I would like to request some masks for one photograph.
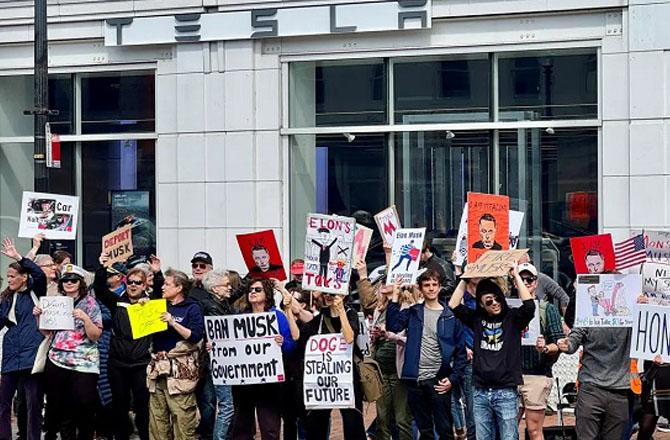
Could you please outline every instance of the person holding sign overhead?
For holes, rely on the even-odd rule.
[[[38,303],[38,297],[46,295],[46,277],[40,268],[28,259],[21,256],[10,239],[4,239],[1,253],[15,261],[10,264],[7,270],[7,287],[0,295],[0,328],[8,328],[2,340],[2,365],[0,383],[0,439],[12,439],[11,418],[11,405],[17,389],[21,386],[27,403],[27,440],[40,440],[41,432],[43,396],[41,386],[41,375],[33,373],[38,349],[43,339],[33,315],[33,309]]]
[[[61,330],[55,332],[46,365],[45,374],[47,382],[47,399],[53,414],[53,419],[59,423],[59,432],[62,440],[90,440],[94,439],[95,423],[95,410],[98,399],[97,386],[100,369],[100,356],[98,344],[103,329],[102,312],[94,295],[88,290],[84,279],[86,272],[78,266],[69,264],[64,267],[59,283],[59,292],[74,299],[74,330]],[[41,315],[42,311],[39,307],[35,307],[34,314]]]
[[[233,401],[235,409],[233,421],[232,440],[248,440],[254,437],[256,422],[256,413],[262,440],[276,440],[280,439],[281,417],[281,386],[276,383],[241,385],[233,387]],[[285,314],[275,307],[274,297],[275,281],[266,279],[252,279],[241,313],[257,313],[272,312],[276,314],[280,334],[275,336],[275,342],[280,345],[284,354],[292,352],[296,347],[296,340],[300,335],[293,315],[288,320]]]
[[[199,378],[200,346],[204,333],[204,320],[200,305],[186,295],[192,285],[187,275],[179,270],[170,270],[166,271],[162,297],[167,300],[167,312],[163,313],[160,319],[168,324],[168,329],[153,335],[151,359],[147,371],[147,384],[150,392],[149,439],[154,440],[172,439],[177,440],[191,440],[196,438],[196,429],[198,425],[198,413],[195,390]]]

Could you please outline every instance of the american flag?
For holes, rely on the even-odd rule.
[[[617,270],[625,269],[645,262],[646,258],[646,252],[643,234],[640,234],[618,243],[614,244],[615,252],[615,265]]]

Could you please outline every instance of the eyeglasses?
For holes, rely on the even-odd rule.
[[[249,289],[249,293],[255,292],[256,293],[264,292],[262,287],[252,287]]]
[[[205,269],[207,268],[207,264],[203,263],[192,263],[192,269]]]
[[[51,263],[47,264],[42,264],[38,266],[40,267],[44,267],[42,268],[49,267],[54,267],[57,265],[54,263]]]
[[[521,277],[523,282],[526,284],[531,284],[537,280],[537,277],[531,276],[527,277]]]
[[[493,305],[495,302],[495,304],[499,304],[499,302],[495,299],[489,298],[484,302],[485,306],[489,307]]]
[[[127,280],[127,284],[130,285],[134,285],[139,286],[143,284],[144,284],[144,282],[140,280]]]
[[[80,280],[76,279],[65,279],[61,281],[63,282],[63,284],[67,283],[70,284],[74,284],[79,283]]]

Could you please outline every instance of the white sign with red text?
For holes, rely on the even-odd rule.
[[[305,351],[303,392],[305,408],[308,410],[317,409],[354,408],[355,404],[353,376],[353,344],[348,344],[342,334],[325,334],[312,336],[307,343]]]

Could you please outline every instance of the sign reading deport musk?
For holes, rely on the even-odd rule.
[[[134,17],[108,19],[105,23],[105,46],[114,46],[166,44],[188,42],[239,40],[278,37],[289,37],[351,33],[427,29],[431,27],[431,0],[398,0],[380,2],[330,5],[324,5],[258,9],[228,12],[187,14],[168,16],[133,18]]]

